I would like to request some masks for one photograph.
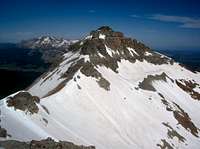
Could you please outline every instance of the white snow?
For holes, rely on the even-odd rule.
[[[44,44],[49,44],[51,41],[51,37],[48,37],[48,36],[44,38],[41,42],[41,44],[46,45]]]
[[[135,49],[128,47],[127,48],[131,54],[132,55],[133,55],[132,52],[137,55],[139,56],[139,55],[135,50]]]
[[[90,62],[90,58],[89,55],[84,55],[86,56],[83,56],[85,62]]]
[[[56,38],[51,36],[48,36],[44,37],[40,37],[35,41],[33,41],[35,42],[31,41],[32,42],[34,43],[31,43],[30,47],[33,49],[36,48],[46,45],[56,48],[64,47],[68,48],[69,45],[78,41],[79,40],[68,40],[60,38]]]
[[[198,86],[193,89],[193,90],[197,92],[200,92],[200,86]]]
[[[99,35],[99,39],[104,39],[105,40],[106,35],[100,33]]]
[[[126,60],[122,60],[119,63],[118,73],[113,72],[111,69],[101,66],[97,68],[104,78],[110,82],[110,92],[98,86],[95,78],[91,77],[87,77],[79,71],[73,77],[81,76],[79,79],[69,81],[65,87],[55,94],[41,99],[39,106],[40,111],[36,114],[30,115],[18,110],[15,111],[14,108],[7,107],[5,98],[0,101],[0,106],[2,113],[1,122],[1,126],[7,129],[8,133],[12,135],[11,139],[28,140],[44,138],[50,136],[57,140],[64,140],[71,141],[77,144],[90,145],[95,145],[97,149],[153,149],[157,147],[156,144],[160,143],[162,138],[175,145],[173,146],[183,149],[190,148],[195,149],[199,149],[200,143],[199,138],[194,137],[190,132],[184,129],[181,125],[177,125],[177,121],[174,117],[172,112],[167,111],[165,105],[162,105],[161,98],[157,92],[161,92],[167,101],[177,103],[186,112],[197,127],[200,128],[200,123],[199,114],[200,105],[199,101],[193,100],[189,94],[185,92],[169,79],[166,81],[153,81],[153,85],[157,91],[155,92],[139,89],[135,89],[144,78],[150,75],[160,74],[164,71],[171,79],[193,79],[195,82],[200,83],[200,74],[191,72],[180,66],[176,63],[173,65],[166,64],[160,65],[155,65],[145,61],[141,62],[137,60],[134,64]],[[44,78],[38,81],[29,91],[33,94],[41,97],[47,93],[54,86],[60,82],[59,75],[64,72],[69,68],[71,63],[69,61],[75,58],[79,58],[79,53],[67,53],[65,56],[66,60],[60,64],[58,68],[51,72]],[[162,123],[167,122],[181,135],[186,138],[186,143],[181,143],[176,138],[170,139],[167,135],[167,129]],[[112,57],[112,50],[105,45],[107,53]],[[50,114],[47,114],[40,105],[44,105],[48,110]],[[47,81],[40,85],[42,81],[52,75]],[[41,119],[44,118],[48,120],[48,125]],[[135,50],[131,48],[126,48],[134,53]],[[76,86],[78,85],[82,88],[80,89]],[[153,100],[148,100],[150,96]],[[58,69],[58,73],[54,73]]]
[[[101,58],[105,58],[104,57],[99,51],[98,54]]]
[[[105,45],[107,53],[112,57],[112,49],[108,47]]]
[[[66,72],[68,68],[72,65],[73,61],[71,60],[77,59],[77,61],[80,55],[79,52],[75,53],[71,52],[69,52],[64,55],[65,59],[57,68],[52,71],[48,72],[45,77],[41,77],[37,80],[36,80],[34,84],[28,91],[33,95],[37,95],[38,97],[42,97],[48,94],[48,92],[52,90],[56,87],[63,81],[66,79],[62,78],[61,79],[62,74]],[[87,61],[87,57],[85,57],[86,59]]]
[[[86,36],[85,39],[92,39],[92,35],[88,35],[90,36]]]
[[[152,53],[146,51],[145,54],[145,56],[152,56]]]

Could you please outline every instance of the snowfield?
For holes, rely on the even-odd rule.
[[[198,149],[200,144],[200,140],[189,132],[180,126],[170,112],[166,111],[157,93],[162,93],[167,100],[177,103],[184,111],[188,113],[195,124],[200,128],[200,121],[198,113],[200,106],[199,101],[194,100],[177,86],[168,80],[167,82],[161,81],[155,81],[152,85],[156,88],[157,92],[148,91],[140,89],[135,90],[139,82],[148,75],[153,74],[159,74],[165,72],[174,79],[182,78],[186,79],[191,78],[200,83],[199,73],[195,74],[181,67],[177,64],[173,65],[161,65],[157,66],[144,62],[137,62],[132,64],[127,61],[122,61],[119,65],[118,74],[109,69],[102,67],[97,68],[111,84],[111,90],[107,91],[99,87],[94,78],[87,77],[78,71],[74,77],[81,76],[76,82],[72,80],[60,91],[46,98],[42,98],[39,107],[39,113],[31,115],[19,110],[14,111],[14,108],[7,107],[6,100],[1,100],[1,110],[2,114],[1,119],[1,126],[7,130],[12,137],[8,139],[26,140],[45,138],[49,136],[57,140],[67,140],[78,144],[91,145],[95,145],[97,149],[112,149],[151,148],[155,148],[156,144],[160,143],[161,139],[165,139],[180,148],[189,148]],[[167,128],[161,122],[167,122],[187,140],[183,144],[175,137],[171,140],[167,135]],[[40,106],[42,105],[48,108],[49,114]],[[50,84],[54,82],[54,78],[46,83]],[[29,91],[34,94],[35,86]],[[41,119],[45,118],[49,122],[47,124]],[[43,95],[39,91],[38,96]],[[77,83],[81,88],[80,90],[77,86]]]

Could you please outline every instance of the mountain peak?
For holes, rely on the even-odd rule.
[[[102,63],[110,61],[115,61],[116,66],[117,65],[117,61],[121,61],[123,59],[127,60],[131,62],[135,62],[137,60],[141,61],[145,60],[151,63],[158,64],[168,63],[169,59],[161,55],[154,52],[148,47],[142,43],[137,41],[138,40],[123,36],[123,33],[116,31],[107,26],[103,26],[97,29],[98,30],[91,31],[90,35],[85,38],[74,44],[70,45],[69,49],[72,51],[80,51],[80,54],[84,55],[88,55],[91,61],[93,60],[97,61],[97,60]]]
[[[1,120],[0,130],[4,139],[30,140],[51,137],[56,140],[68,140],[78,144],[89,145],[95,146],[98,149],[117,149],[148,148],[152,149],[156,148],[193,148],[198,149],[200,145],[199,137],[200,120],[197,112],[200,108],[200,77],[200,73],[194,73],[181,66],[167,57],[152,50],[143,44],[134,39],[129,38],[125,36],[116,36],[116,32],[107,27],[101,27],[85,38],[73,44],[65,51],[61,53],[63,58],[59,57],[57,65],[39,78],[34,83],[28,90],[18,92],[4,99],[0,100]],[[51,49],[47,51],[55,51]],[[25,132],[22,136],[22,132]]]
[[[98,28],[98,30],[105,31],[113,31],[112,28],[111,28],[108,26],[102,26]]]
[[[94,31],[91,31],[90,36],[92,36],[92,38],[97,38],[102,39],[116,37],[121,38],[125,37],[123,35],[123,33],[114,31],[113,29],[108,26],[103,26]]]

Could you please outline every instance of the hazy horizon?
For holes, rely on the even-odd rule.
[[[77,0],[77,1],[60,0],[56,1],[51,0],[49,1],[45,0],[41,1],[37,0],[28,0],[30,1],[23,0],[19,1],[15,0],[0,0],[0,7],[1,11],[0,16],[0,43],[5,42],[17,42],[39,36],[47,35],[72,39],[79,39],[85,36],[92,30],[96,29],[101,26],[107,25],[113,28],[114,30],[123,32],[126,36],[134,38],[144,43],[154,49],[200,49],[200,12],[199,8],[200,3],[195,0],[188,1],[184,0],[177,0],[161,1],[155,0],[151,1],[145,0],[140,1],[132,0],[124,0],[123,3],[119,1],[108,0],[94,1],[90,0],[84,1]]]

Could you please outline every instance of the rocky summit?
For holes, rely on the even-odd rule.
[[[0,145],[7,147],[11,144],[18,144],[35,148],[44,146],[46,148],[58,147],[64,148],[68,145],[67,141],[77,144],[72,148],[78,148],[83,144],[82,148],[113,149],[178,149],[199,149],[200,143],[200,121],[198,113],[200,106],[200,73],[190,71],[181,64],[168,57],[153,50],[135,39],[127,37],[122,33],[114,30],[106,25],[91,32],[82,39],[67,45],[60,53],[59,60],[53,61],[54,66],[35,81],[28,89],[20,91],[0,100],[1,119],[0,126]],[[41,38],[39,43],[37,39],[31,42],[31,45],[43,45],[43,50],[57,49],[52,39]]]

